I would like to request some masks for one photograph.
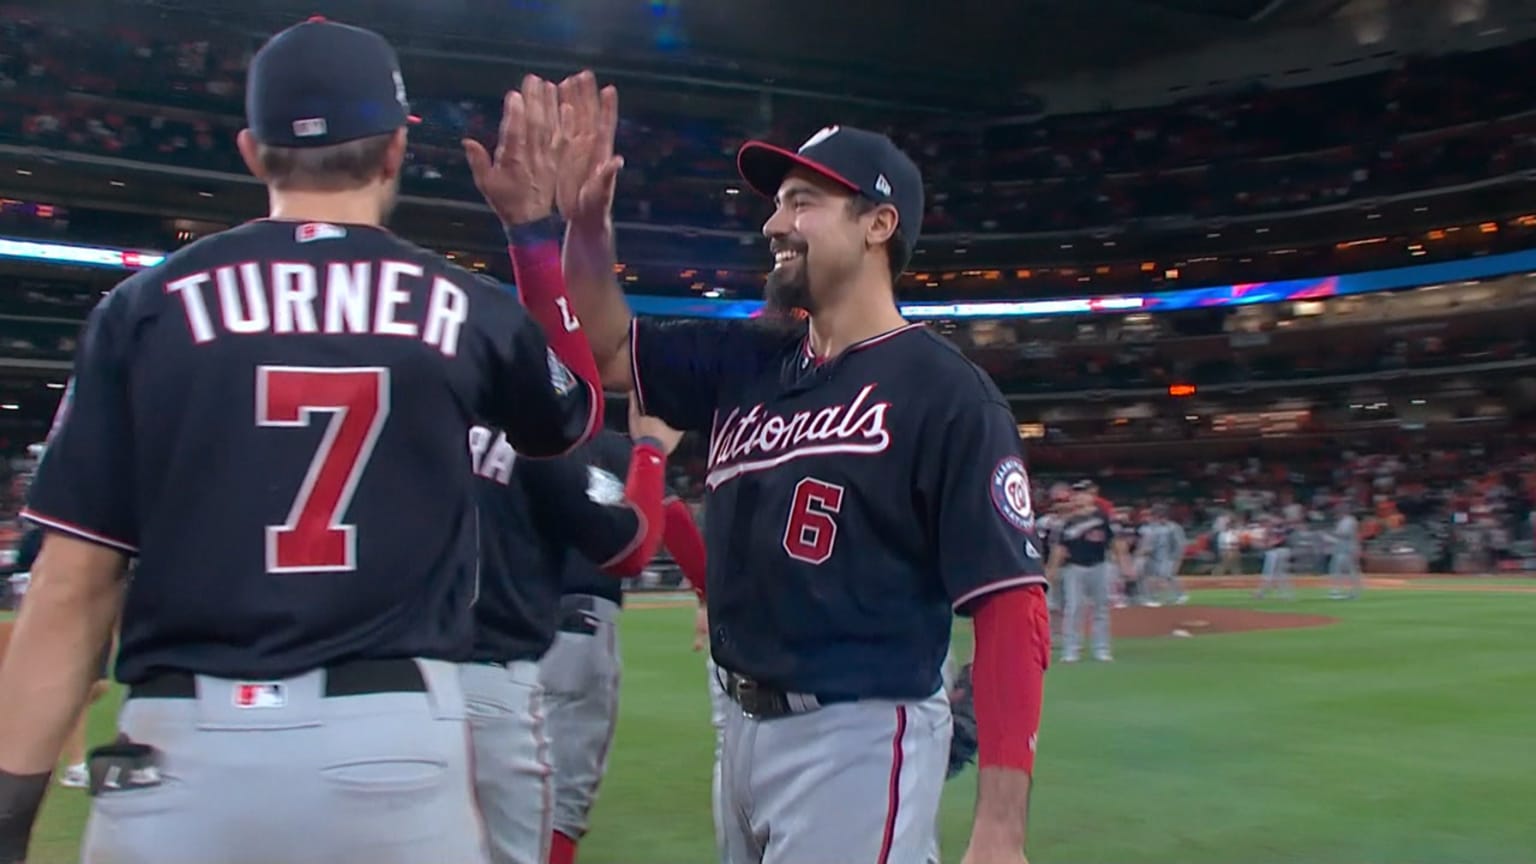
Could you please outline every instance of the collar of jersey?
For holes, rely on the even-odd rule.
[[[920,322],[910,322],[900,326],[849,345],[838,357],[844,356],[852,352],[876,345],[886,341],[898,335],[925,326]],[[827,358],[821,357],[815,354],[811,346],[809,330],[802,340],[802,352],[804,357],[816,365],[827,363]]]

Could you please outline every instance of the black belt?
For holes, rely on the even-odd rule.
[[[419,667],[412,659],[395,659],[354,661],[325,669],[324,694],[326,698],[386,693],[426,693],[428,688]],[[192,674],[176,672],[161,674],[129,687],[128,698],[192,699],[197,697],[196,677]]]
[[[727,696],[739,705],[747,716],[757,719],[770,719],[813,711],[827,705],[857,701],[860,697],[846,694],[815,694],[793,693],[770,687],[745,676],[720,670],[721,684]]]
[[[596,609],[595,597],[588,595],[563,595],[560,601],[561,618],[558,627],[559,632],[587,635],[596,635],[600,619],[595,615]]]

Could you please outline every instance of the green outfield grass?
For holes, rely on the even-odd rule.
[[[1536,688],[1531,686],[1536,665],[1536,594],[1381,590],[1354,602],[1331,602],[1316,596],[1257,608],[1336,615],[1341,621],[1325,628],[1119,642],[1114,663],[1058,667],[1049,674],[1029,852],[1035,864],[1216,864],[1452,864],[1529,864],[1535,855]],[[630,610],[621,624],[625,667],[623,708],[608,778],[580,859],[586,864],[701,864],[712,859],[709,783],[712,747],[702,656],[690,652],[692,614],[685,608]],[[87,807],[83,793],[58,788],[51,794],[34,841],[33,864],[73,862]],[[975,776],[969,773],[948,785],[944,802],[944,860],[958,863],[967,830]],[[115,694],[93,716],[93,739],[109,738]],[[1242,592],[1200,591],[1197,602],[1248,606]]]

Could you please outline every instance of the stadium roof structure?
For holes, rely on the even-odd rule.
[[[1029,83],[1087,72],[1118,69],[1225,40],[1256,37],[1276,29],[1324,21],[1347,5],[1346,0],[881,0],[877,2],[831,2],[820,0],[578,0],[332,0],[325,9],[335,19],[365,23],[406,47],[498,53],[553,63],[661,64],[749,82],[839,88],[966,110],[1029,110]],[[313,11],[303,0],[270,0],[257,5],[231,0],[137,0],[145,8],[192,15],[202,22],[230,23],[256,30],[271,30]]]

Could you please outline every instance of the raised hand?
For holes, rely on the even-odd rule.
[[[478,190],[506,226],[537,222],[553,213],[560,164],[567,146],[560,120],[559,92],[554,84],[531,74],[524,77],[521,91],[510,91],[506,94],[494,157],[478,142],[466,139],[462,144]]]
[[[594,73],[588,70],[566,78],[559,86],[561,124],[567,143],[560,167],[557,189],[557,205],[561,214],[568,222],[578,225],[600,224],[610,217],[617,176],[624,163],[623,157],[614,155],[618,110],[618,93],[612,85],[598,89]]]

